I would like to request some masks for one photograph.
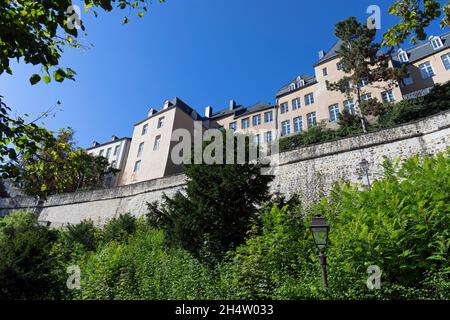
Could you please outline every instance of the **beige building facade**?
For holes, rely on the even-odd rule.
[[[193,142],[194,136],[194,125],[197,121],[198,126],[203,127],[203,118],[195,110],[190,107],[179,98],[174,98],[173,100],[165,102],[161,110],[150,109],[146,118],[135,124],[128,159],[121,179],[118,185],[126,185],[144,181],[151,180],[180,173],[183,171],[182,165],[174,163],[171,156],[173,147],[179,143],[176,141],[172,141],[172,134],[177,129],[186,129],[190,134]]]
[[[93,143],[92,147],[86,149],[87,153],[96,156],[102,156],[106,158],[110,164],[112,168],[120,170],[120,171],[116,176],[112,177],[107,177],[106,185],[112,187],[117,186],[123,174],[126,164],[128,156],[130,146],[131,142],[131,138],[126,137],[124,138],[119,138],[113,135],[111,141],[101,144],[95,141]]]

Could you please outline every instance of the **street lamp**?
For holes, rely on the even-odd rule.
[[[368,187],[370,190],[371,188],[371,184],[369,174],[369,163],[366,159],[362,159],[362,160],[359,164],[361,169],[363,173],[365,173],[367,179]]]
[[[325,218],[317,217],[313,217],[310,225],[310,229],[313,235],[315,245],[319,252],[319,259],[322,269],[322,281],[323,287],[325,290],[328,286],[326,267],[326,259],[325,250],[328,244],[329,225],[327,223]]]

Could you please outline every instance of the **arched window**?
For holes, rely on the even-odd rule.
[[[435,51],[436,50],[443,47],[443,44],[441,38],[437,36],[431,36],[429,39],[432,47]]]
[[[290,89],[290,91],[292,91],[296,89],[296,87],[295,83],[291,83],[289,87]]]
[[[409,62],[409,58],[407,52],[402,49],[401,48],[398,52],[398,57],[399,59],[402,63]]]

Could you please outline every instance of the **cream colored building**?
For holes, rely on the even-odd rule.
[[[173,100],[165,102],[161,110],[150,109],[146,118],[135,124],[128,159],[122,176],[119,185],[125,185],[150,180],[183,172],[182,165],[174,164],[171,158],[171,152],[173,148],[178,142],[172,141],[172,133],[177,129],[183,128],[188,130],[191,135],[193,142],[194,127],[194,123],[197,122],[199,126],[203,128],[203,118],[195,110],[190,107],[179,98],[174,98]]]
[[[114,177],[107,177],[106,185],[111,186],[116,186],[120,180],[122,175],[125,168],[126,163],[131,142],[131,138],[126,137],[124,138],[119,138],[113,135],[111,141],[101,144],[95,141],[93,143],[92,147],[86,149],[87,153],[96,156],[101,156],[105,157],[113,168],[120,170],[120,172]]]
[[[279,90],[276,96],[278,113],[278,126],[281,136],[291,135],[315,126],[320,123],[324,123],[328,127],[336,127],[339,116],[345,109],[352,113],[356,112],[356,97],[349,99],[346,95],[336,91],[327,90],[327,81],[331,83],[336,82],[342,78],[345,74],[341,69],[338,51],[343,43],[339,41],[327,52],[319,51],[319,60],[314,67],[314,75],[300,75]],[[427,94],[435,84],[441,84],[450,80],[450,32],[439,37],[430,37],[429,41],[423,43],[406,50],[400,50],[392,57],[391,66],[397,67],[401,64],[406,64],[410,74],[408,78],[398,82],[394,86],[386,83],[362,83],[361,88],[363,95],[363,100],[375,98],[380,101],[388,103],[408,99]]]

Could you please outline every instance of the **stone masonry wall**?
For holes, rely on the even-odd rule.
[[[295,193],[299,193],[306,204],[316,201],[319,197],[321,192],[328,193],[333,182],[343,179],[356,183],[367,184],[366,178],[360,173],[359,164],[363,158],[368,160],[370,167],[370,179],[374,181],[381,172],[381,167],[384,157],[404,159],[416,154],[435,154],[446,149],[450,144],[450,112],[446,112],[412,123],[374,133],[347,138],[301,148],[280,154],[278,171],[272,186],[273,190],[279,188],[282,193],[288,197]],[[36,209],[42,222],[51,222],[52,227],[77,223],[88,217],[100,225],[119,214],[128,212],[139,217],[147,212],[146,203],[161,199],[163,192],[170,196],[182,189],[185,183],[185,175],[178,175],[122,187],[54,196],[50,197],[42,206]],[[16,209],[28,209],[36,207],[34,199],[23,197],[8,199],[0,199],[0,215],[4,215]]]

